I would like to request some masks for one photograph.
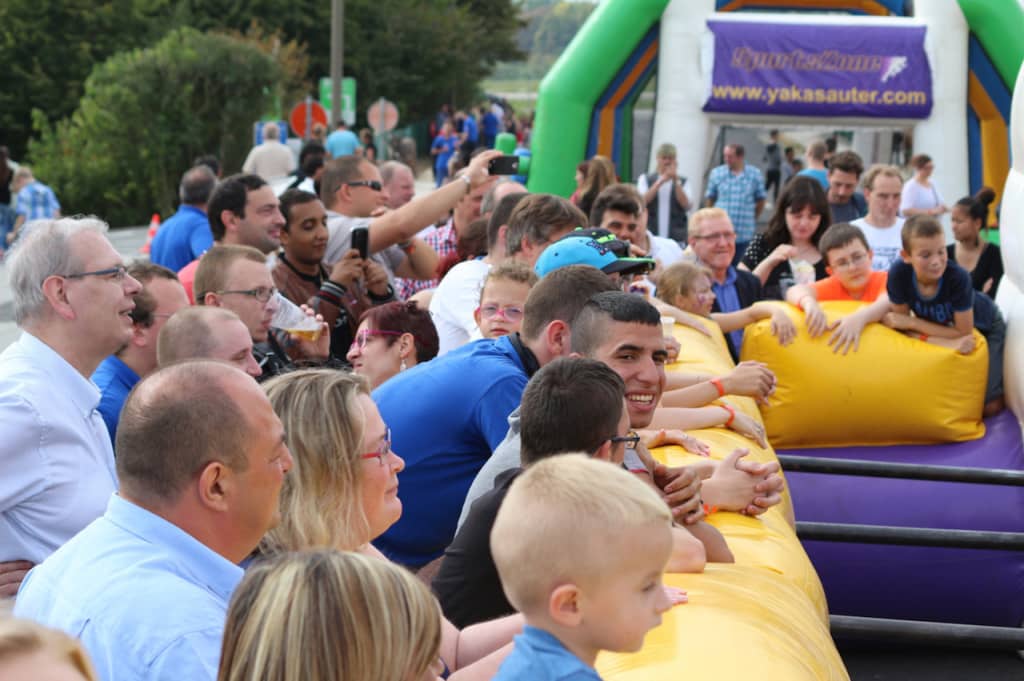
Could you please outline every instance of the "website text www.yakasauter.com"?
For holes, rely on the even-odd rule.
[[[780,103],[854,104],[915,105],[927,105],[928,97],[926,92],[914,90],[883,90],[852,87],[846,88],[802,88],[795,85],[786,87],[737,86],[727,85],[712,86],[712,98],[721,100],[765,102],[770,106]]]

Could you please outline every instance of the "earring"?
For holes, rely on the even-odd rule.
[[[408,368],[405,360],[404,357],[401,361],[400,366],[400,371],[404,371]]]

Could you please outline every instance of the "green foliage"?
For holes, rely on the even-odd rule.
[[[0,130],[4,133],[2,143],[10,146],[13,157],[17,159],[23,156],[31,130],[31,109],[42,109],[51,122],[64,117],[74,110],[82,91],[83,83],[94,65],[118,51],[144,45],[166,30],[154,19],[164,12],[170,0],[0,0],[0,63],[4,72],[0,76]]]
[[[539,22],[534,36],[532,54],[556,56],[563,51],[589,16],[596,5],[585,3],[572,3],[563,1],[555,5],[543,17]]]
[[[85,83],[85,92],[73,115],[50,128],[41,113],[35,112],[35,123],[41,136],[30,144],[30,153],[37,175],[56,189],[66,213],[95,213],[115,225],[141,224],[151,212],[170,213],[176,202],[177,187],[182,171],[201,153],[217,153],[226,169],[239,167],[249,147],[253,112],[264,111],[279,76],[278,65],[254,46],[228,36],[203,34],[189,28],[172,32],[151,48],[121,52],[95,68]]]

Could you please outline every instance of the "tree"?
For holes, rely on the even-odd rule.
[[[74,114],[51,127],[40,113],[35,114],[40,138],[30,143],[30,155],[39,175],[55,188],[67,213],[94,213],[114,224],[139,224],[152,212],[170,213],[175,204],[179,177],[199,153],[217,153],[226,169],[239,168],[250,145],[250,131],[255,112],[264,111],[279,80],[279,69],[274,60],[248,43],[225,35],[203,34],[191,29],[180,29],[170,33],[152,48],[121,52],[95,68],[85,83],[85,92]]]
[[[567,2],[563,1],[553,6],[550,11],[545,14],[538,24],[534,37],[532,54],[539,55],[556,56],[560,54],[573,38],[594,9],[594,4],[579,2]]]
[[[167,29],[155,19],[165,14],[168,0],[3,0],[0,4],[0,64],[4,65],[0,79],[0,130],[4,131],[4,139],[0,142],[9,146],[15,159],[25,153],[32,126],[31,109],[41,109],[50,121],[59,120],[73,111],[82,93],[83,84],[93,66],[118,51],[144,45]]]

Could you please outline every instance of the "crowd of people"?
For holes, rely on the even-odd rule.
[[[917,156],[913,181],[889,165],[865,169],[858,155],[811,144],[806,171],[786,174],[777,133],[767,174],[746,163],[743,146],[728,144],[699,201],[692,180],[678,175],[676,147],[659,145],[654,168],[631,183],[620,182],[611,159],[595,157],[580,165],[573,199],[531,192],[512,178],[490,175],[492,123],[481,119],[480,149],[465,150],[473,116],[460,112],[439,122],[442,154],[466,153],[459,169],[443,164],[435,191],[415,197],[414,170],[398,162],[375,163],[345,126],[305,148],[297,168],[284,168],[271,125],[241,173],[222,178],[216,159],[201,159],[181,176],[179,209],[153,239],[150,262],[124,263],[97,217],[30,219],[6,258],[20,338],[0,355],[0,595],[14,598],[14,619],[0,621],[0,670],[60,668],[66,679],[483,679],[592,678],[599,650],[631,651],[684,594],[662,586],[662,572],[701,572],[709,562],[733,562],[732,550],[706,516],[728,511],[757,517],[781,502],[784,485],[777,464],[754,462],[743,447],[716,461],[690,430],[724,427],[765,448],[764,426],[729,403],[731,395],[766,401],[777,384],[770,366],[739,359],[745,326],[765,318],[782,345],[798,333],[779,301],[802,308],[808,330],[842,352],[856,351],[865,326],[878,322],[924,341],[971,352],[976,328],[987,337],[991,357],[985,413],[1002,409],[1001,346],[1006,324],[990,298],[1000,283],[999,252],[981,237],[992,192],[962,199],[951,208],[956,243],[947,246],[936,217],[949,210],[930,181],[931,160]],[[720,376],[665,369],[686,351],[663,327],[666,318],[708,333],[710,321],[721,327],[736,368]],[[702,458],[693,466],[667,467],[649,451],[673,443]],[[838,298],[870,303],[842,319],[830,319],[819,303]],[[756,223],[770,193],[775,207],[764,231]]]

